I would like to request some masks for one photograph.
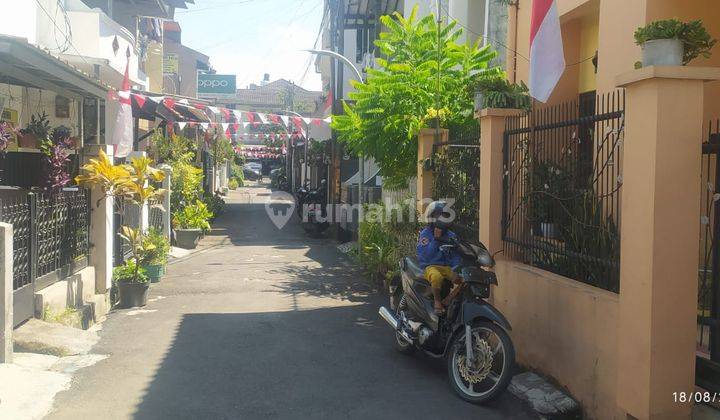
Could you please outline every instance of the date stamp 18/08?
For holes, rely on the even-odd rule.
[[[720,402],[720,397],[719,393],[715,392],[703,391],[694,391],[692,392],[673,392],[673,396],[674,402],[679,403],[711,403]]]

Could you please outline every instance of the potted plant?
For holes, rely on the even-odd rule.
[[[103,197],[99,198],[98,203],[106,197],[115,197],[117,206],[127,202],[133,203],[142,208],[150,199],[156,199],[165,193],[163,189],[154,188],[153,183],[161,182],[164,178],[164,172],[151,166],[152,160],[145,157],[133,158],[130,164],[114,165],[107,155],[101,150],[98,157],[93,159],[82,167],[82,174],[74,178],[79,186],[90,188],[100,188],[103,192]],[[122,225],[121,237],[131,245],[132,256],[121,266],[116,268],[115,278],[121,307],[143,306],[146,302],[149,284],[146,269],[141,266],[143,261],[155,248],[154,243],[146,243],[141,230]]]
[[[703,25],[701,19],[685,23],[675,19],[655,21],[637,29],[634,34],[636,44],[642,47],[642,66],[658,66],[662,65],[673,66],[685,65],[700,55],[708,59],[711,50],[717,40],[712,38]]]
[[[193,249],[197,246],[200,236],[204,231],[210,231],[210,225],[208,221],[213,215],[202,201],[196,199],[195,203],[186,206],[183,210],[176,214],[173,223],[175,227],[175,237],[177,245],[182,248],[189,249]]]
[[[475,84],[475,111],[485,108],[497,108],[529,110],[531,102],[527,87],[523,81],[518,84],[510,83],[504,76],[483,77]]]
[[[50,129],[50,124],[47,113],[44,112],[36,117],[36,114],[31,115],[31,119],[26,128],[20,130],[20,134],[18,140],[19,146],[23,148],[31,148],[35,149],[39,147],[39,142],[45,140],[49,137]]]
[[[145,235],[138,229],[133,229],[123,225],[120,235],[130,245],[132,256],[122,265],[115,268],[113,273],[118,289],[118,307],[125,308],[145,306],[147,303],[147,296],[149,285],[149,278],[147,270],[142,264],[155,249],[155,245],[146,241]]]
[[[149,280],[145,268],[138,266],[134,259],[129,259],[123,265],[113,268],[113,279],[118,291],[118,297],[117,308],[124,308],[141,307],[147,305],[147,298],[149,287]]]
[[[152,283],[157,283],[164,274],[165,266],[170,249],[170,243],[166,236],[158,229],[154,228],[150,228],[144,237],[143,242],[146,246],[145,253],[142,257],[142,266],[145,270],[149,278]]]

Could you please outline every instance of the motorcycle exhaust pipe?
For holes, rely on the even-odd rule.
[[[379,315],[391,326],[396,330],[398,329],[398,321],[395,317],[385,306],[379,308]]]
[[[412,344],[415,340],[403,329],[398,327],[400,326],[398,319],[385,307],[380,307],[379,312],[380,316],[408,343]]]

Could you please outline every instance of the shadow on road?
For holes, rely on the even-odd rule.
[[[443,363],[420,356],[402,356],[392,348],[392,334],[382,334],[386,339],[378,339],[378,328],[386,329],[385,325],[376,325],[375,307],[370,304],[300,311],[236,314],[187,314],[183,316],[172,343],[137,408],[134,417],[138,419],[175,418],[467,418],[528,418],[522,407],[513,405],[508,394],[488,407],[472,406],[451,395]]]

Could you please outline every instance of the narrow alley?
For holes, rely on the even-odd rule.
[[[230,193],[226,213],[220,217],[206,247],[170,265],[168,275],[151,292],[148,305],[142,309],[113,311],[103,325],[100,342],[92,351],[110,356],[94,366],[78,371],[69,390],[58,395],[50,419],[105,418],[434,418],[481,418],[492,419],[533,418],[509,391],[488,406],[475,406],[464,402],[450,390],[444,363],[420,355],[404,356],[393,348],[393,335],[377,314],[378,306],[385,303],[383,295],[373,290],[352,262],[338,251],[333,242],[308,238],[294,219],[279,231],[266,216],[264,202],[271,191],[261,186],[249,186]]]

